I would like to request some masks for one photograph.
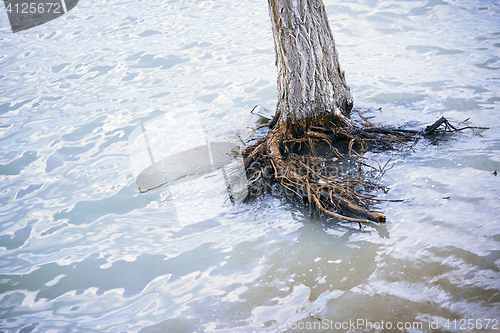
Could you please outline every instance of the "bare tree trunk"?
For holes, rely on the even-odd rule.
[[[325,8],[321,0],[268,0],[273,32],[276,55],[278,100],[277,107],[278,125],[286,123],[291,124],[300,122],[307,119],[318,119],[323,116],[336,116],[340,110],[344,116],[348,116],[353,104],[353,99],[345,80],[344,72],[340,68],[334,40],[328,21]]]
[[[367,223],[371,221],[384,222],[385,218],[382,214],[368,211],[364,202],[353,189],[353,185],[362,184],[368,186],[364,181],[349,177],[338,177],[331,174],[330,169],[339,169],[337,162],[352,160],[362,165],[367,165],[358,159],[364,158],[351,148],[358,143],[359,133],[364,127],[348,118],[353,105],[353,99],[339,65],[334,39],[328,23],[324,6],[321,0],[268,0],[276,55],[278,100],[275,119],[269,124],[270,130],[267,137],[244,149],[245,164],[251,175],[251,193],[255,193],[270,180],[274,179],[284,188],[303,200],[307,200],[311,212],[313,204],[322,213],[349,221]],[[324,158],[316,155],[316,147],[325,142],[338,158]],[[337,139],[348,139],[348,156],[343,156],[335,146]],[[310,148],[309,154],[298,153],[303,144]],[[359,218],[347,216],[347,214],[356,214]]]

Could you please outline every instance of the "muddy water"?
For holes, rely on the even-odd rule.
[[[70,13],[41,26],[13,35],[4,10],[0,17],[0,332],[275,332],[392,330],[407,331],[500,331],[500,234],[499,201],[500,139],[498,120],[500,116],[500,7],[495,1],[325,1],[341,60],[358,109],[376,123],[421,128],[441,117],[491,128],[487,131],[463,132],[436,141],[422,140],[408,155],[396,157],[383,179],[390,192],[378,194],[382,199],[406,199],[403,203],[385,202],[376,207],[387,214],[388,224],[365,226],[309,216],[307,210],[268,196],[248,205],[230,205],[224,199],[216,210],[202,199],[221,192],[191,197],[189,207],[164,188],[139,194],[134,166],[149,154],[133,155],[128,144],[141,124],[156,124],[158,134],[164,129],[155,119],[182,122],[182,114],[196,115],[199,123],[185,131],[185,141],[228,142],[256,119],[248,112],[257,104],[272,109],[276,102],[274,54],[266,1],[136,1],[80,2]],[[216,211],[209,223],[189,224],[189,216]],[[388,152],[369,155],[384,163],[393,156]],[[158,139],[151,149],[154,157],[162,153]],[[164,139],[167,147],[177,146]]]

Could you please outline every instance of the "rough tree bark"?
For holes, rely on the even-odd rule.
[[[297,123],[307,119],[317,119],[326,115],[333,115],[340,110],[345,116],[349,115],[353,104],[353,100],[343,72],[340,67],[334,39],[328,21],[325,8],[321,0],[268,0],[276,55],[278,100],[277,107],[278,123]]]

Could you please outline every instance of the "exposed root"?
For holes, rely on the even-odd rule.
[[[307,120],[297,124],[278,124],[270,129],[267,137],[243,148],[245,166],[249,175],[249,194],[255,196],[260,195],[264,189],[273,190],[273,184],[280,185],[279,189],[285,193],[301,199],[308,204],[311,214],[314,207],[319,211],[327,215],[350,222],[366,223],[377,222],[382,223],[386,222],[386,217],[378,212],[371,211],[370,207],[379,200],[365,193],[384,188],[378,184],[377,177],[367,177],[369,171],[376,171],[381,175],[387,164],[382,168],[378,162],[362,155],[360,151],[368,148],[399,149],[396,154],[411,147],[411,143],[426,135],[433,135],[444,132],[439,128],[445,126],[444,131],[460,131],[443,118],[421,131],[376,126],[362,117],[364,124],[360,124],[347,118],[339,111],[328,117],[313,121]],[[328,153],[317,154],[319,148]]]

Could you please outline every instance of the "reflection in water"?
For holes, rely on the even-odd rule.
[[[206,270],[210,272],[210,276],[204,276],[203,272],[192,277],[192,284],[205,288],[209,285],[213,295],[201,298],[187,298],[185,303],[188,308],[185,315],[164,321],[142,330],[143,333],[169,328],[174,329],[189,328],[188,332],[198,331],[201,327],[231,331],[247,327],[274,327],[283,332],[294,321],[306,319],[308,315],[324,308],[327,302],[334,302],[347,292],[369,278],[377,268],[376,259],[379,246],[362,241],[352,241],[353,236],[365,233],[337,225],[328,226],[320,223],[303,225],[290,233],[270,230],[253,242],[243,242],[234,246],[228,251],[221,251],[216,248],[204,249],[209,253],[207,258],[218,258],[219,264],[213,267],[208,261]],[[196,287],[186,289],[180,298],[190,292],[197,294]],[[209,323],[218,323],[214,327]]]

